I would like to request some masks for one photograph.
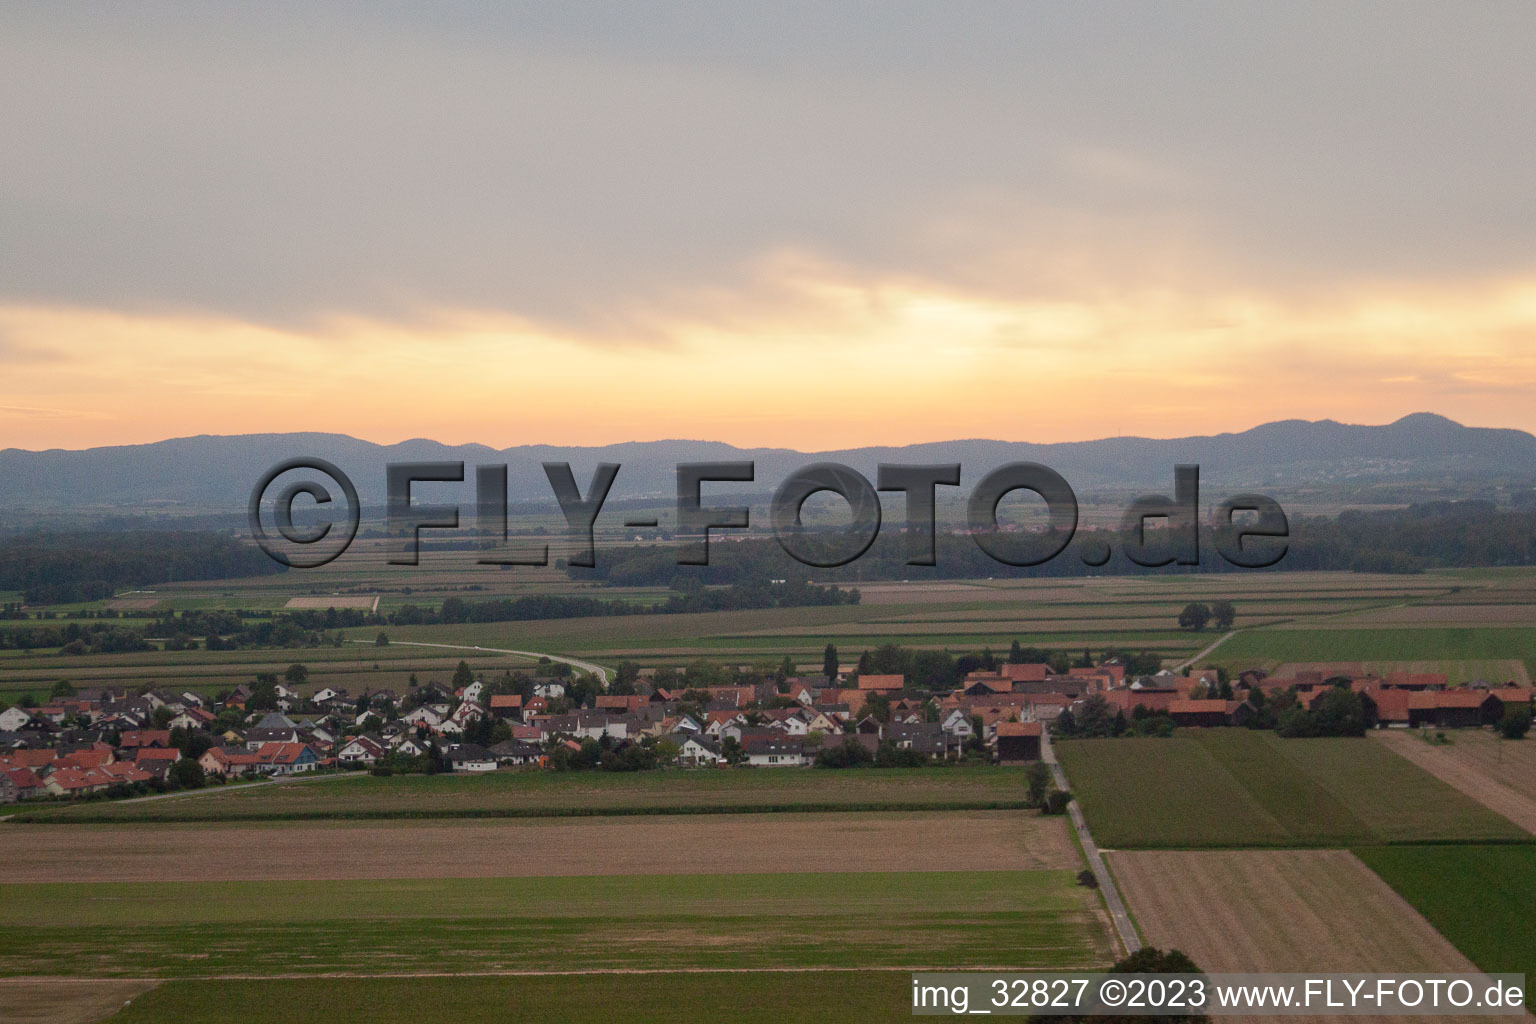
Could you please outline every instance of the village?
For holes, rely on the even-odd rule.
[[[0,802],[135,796],[225,782],[335,770],[483,773],[503,770],[789,767],[916,766],[933,763],[1023,764],[1040,759],[1045,729],[1062,736],[1167,735],[1178,727],[1275,727],[1274,709],[1282,703],[1300,713],[1321,707],[1330,694],[1350,694],[1362,728],[1462,728],[1498,725],[1512,708],[1529,718],[1533,689],[1509,683],[1451,686],[1444,674],[1399,672],[1324,678],[1320,670],[1273,678],[1256,668],[1229,679],[1222,669],[1159,671],[1127,680],[1123,659],[1057,672],[1045,663],[1002,663],[966,673],[962,685],[942,693],[913,688],[904,675],[839,670],[838,676],[782,676],[739,685],[655,686],[653,669],[640,672],[629,693],[577,691],[568,678],[544,676],[488,683],[460,668],[457,686],[427,682],[398,695],[384,688],[354,695],[326,686],[303,698],[292,681],[238,686],[218,700],[195,693],[86,688],[43,705],[0,710]],[[255,695],[264,684],[271,707],[258,710]]]

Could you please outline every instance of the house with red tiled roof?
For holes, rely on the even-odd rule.
[[[904,689],[906,684],[905,676],[901,674],[860,674],[857,680],[857,689],[861,691],[899,691]]]
[[[1489,691],[1460,688],[1449,690],[1409,690],[1409,725],[1415,727],[1427,725],[1440,728],[1455,727],[1476,727],[1485,722],[1484,704],[1491,701],[1501,714],[1503,705],[1489,696]]]
[[[269,774],[280,775],[298,773],[315,770],[320,758],[308,744],[289,742],[264,743],[256,752],[262,770]]]
[[[1231,724],[1233,713],[1240,702],[1215,699],[1182,699],[1170,701],[1167,712],[1176,726],[1204,727],[1209,726],[1222,726]]]
[[[10,786],[10,790],[15,800],[26,800],[46,793],[43,781],[35,772],[28,768],[14,768],[8,769],[0,768],[0,775],[5,776]]]
[[[1377,687],[1360,690],[1367,726],[1406,727],[1410,726],[1410,698],[1412,691],[1404,689],[1391,689]]]

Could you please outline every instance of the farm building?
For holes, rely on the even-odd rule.
[[[1016,764],[1039,760],[1041,756],[1041,748],[1043,728],[1040,722],[999,722],[996,726],[996,747],[1000,764]]]

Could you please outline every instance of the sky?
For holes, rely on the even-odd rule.
[[[386,443],[413,437],[497,445],[694,438],[810,450],[982,437],[1047,442],[1132,434],[1164,438],[1235,430],[1286,417],[1376,424],[1428,410],[1474,425],[1536,429],[1536,210],[1533,198],[1536,6],[1526,3],[958,3],[598,4],[69,5],[14,2],[0,12],[0,448],[72,448],[205,434],[332,430]]]

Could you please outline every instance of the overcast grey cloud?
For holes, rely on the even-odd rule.
[[[204,311],[281,324],[339,313],[391,319],[442,308],[502,312],[563,324],[624,329],[646,313],[755,287],[763,259],[788,250],[854,268],[1026,295],[1089,272],[1178,282],[1183,276],[1275,288],[1327,288],[1341,281],[1476,278],[1526,271],[1536,262],[1536,204],[1530,201],[1536,5],[1513,3],[910,4],[434,5],[5,5],[0,20],[0,301],[146,311]]]

